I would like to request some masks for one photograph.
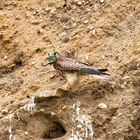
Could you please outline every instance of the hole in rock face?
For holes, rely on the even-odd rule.
[[[43,139],[52,139],[61,137],[65,135],[66,133],[66,132],[62,125],[58,122],[53,122],[49,128],[49,130],[45,131],[42,136]]]
[[[66,133],[65,127],[63,127],[63,122],[60,122],[59,118],[55,115],[57,114],[52,115],[51,112],[45,111],[38,111],[31,114],[27,113],[22,114],[22,118],[23,118],[27,121],[26,125],[25,123],[21,121],[20,124],[18,121],[18,127],[16,128],[18,131],[17,133],[15,132],[17,135],[17,139],[21,139],[23,130],[28,134],[24,135],[22,139],[25,139],[30,140],[30,136],[31,136],[33,140],[42,140],[55,139],[64,136]]]
[[[60,137],[63,137],[67,132],[64,125],[62,120],[59,120],[58,115],[53,112],[47,111],[49,110],[35,111],[30,113],[25,111],[21,110],[18,115],[19,116],[14,116],[16,117],[12,119],[12,131],[17,140],[44,140],[60,138],[61,139]],[[1,140],[1,134],[8,137],[9,135],[8,133],[4,134],[4,129],[3,132],[0,132],[0,140]],[[7,139],[2,139],[5,140]],[[53,113],[55,114],[52,114]]]

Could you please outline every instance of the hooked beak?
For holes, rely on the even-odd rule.
[[[49,63],[51,62],[45,63],[41,62],[43,63],[41,63],[42,66],[46,66],[52,63]]]
[[[41,64],[42,66],[46,66],[52,63],[49,62],[47,63],[42,62]],[[48,53],[48,57],[44,60],[47,60],[51,57],[50,53]]]
[[[46,66],[50,64],[50,62],[46,63],[42,62],[41,64],[42,66]],[[48,60],[49,57],[48,57],[44,60]],[[48,55],[49,56],[50,56],[49,52]]]

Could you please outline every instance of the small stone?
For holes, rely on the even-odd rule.
[[[123,85],[121,85],[121,88],[124,89],[126,87]]]
[[[15,17],[16,20],[21,20],[21,17],[17,17],[19,16]]]
[[[41,113],[42,112],[46,111],[44,109],[40,109]]]
[[[140,64],[135,65],[138,67],[140,66]]]
[[[92,31],[92,35],[95,35],[96,32],[94,28]]]
[[[7,60],[8,56],[4,56],[4,60]]]
[[[34,11],[33,14],[33,15],[37,15],[38,13],[38,11]]]
[[[87,13],[88,12],[92,10],[89,8],[86,9]]]
[[[137,109],[132,112],[134,114],[136,114],[138,110]]]
[[[25,72],[24,68],[21,72],[21,73]]]
[[[77,23],[73,23],[73,27],[76,27],[77,25]]]
[[[108,108],[107,104],[103,103],[101,103],[97,106],[101,109],[107,109]]]
[[[51,8],[46,8],[45,10],[46,12],[50,12]]]
[[[74,6],[71,8],[74,10],[77,8]]]
[[[78,123],[77,128],[82,128],[82,126],[83,125],[79,124]]]
[[[93,26],[89,26],[87,27],[89,30],[93,30],[95,28]]]
[[[30,134],[26,131],[23,133],[26,135]]]
[[[104,3],[106,1],[104,0],[100,0],[101,3]]]
[[[51,9],[50,14],[54,14],[56,10],[57,9]]]
[[[121,116],[122,114],[123,113],[118,113],[118,116]]]
[[[42,30],[41,28],[40,31],[39,29],[37,33],[39,34],[43,34],[44,32],[43,28]]]
[[[2,109],[4,110],[1,110],[2,115],[7,115],[8,114],[8,110],[6,109]]]
[[[127,82],[124,82],[123,85],[126,86],[127,84]]]
[[[90,21],[86,20],[85,19],[84,24],[86,24]]]
[[[36,25],[40,24],[41,20],[32,20],[32,22],[31,23],[35,25]]]
[[[72,27],[64,25],[63,27],[64,29],[68,30]]]
[[[86,61],[89,60],[89,56],[87,56],[85,57]]]
[[[57,113],[51,112],[51,116],[55,116],[56,114]]]
[[[98,17],[94,17],[98,20],[100,18]]]
[[[131,78],[128,76],[126,76],[122,78],[125,79],[123,80]]]
[[[105,55],[103,55],[102,57],[103,61],[105,59]]]
[[[81,3],[83,2],[79,1],[77,3],[79,6],[83,4]]]
[[[67,106],[63,106],[62,109],[62,110],[66,108],[67,108]]]
[[[30,64],[35,65],[37,63],[34,61]]]

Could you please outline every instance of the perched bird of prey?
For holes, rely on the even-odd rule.
[[[71,58],[67,58],[62,56],[57,52],[54,52],[52,55],[48,54],[47,61],[48,59],[48,63],[47,64],[43,64],[42,62],[43,67],[44,66],[51,64],[53,65],[55,69],[59,71],[63,76],[64,77],[65,75],[65,79],[66,77],[68,84],[67,82],[66,89],[68,88],[68,85],[72,85],[71,86],[75,84],[78,78],[77,75],[78,73],[83,74],[99,75],[100,76],[108,75],[110,74],[106,73],[107,69],[98,69],[94,67],[90,66],[87,64],[83,63]],[[74,78],[69,78],[72,77]]]

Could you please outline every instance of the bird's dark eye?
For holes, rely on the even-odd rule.
[[[57,54],[57,52],[54,52],[55,57]]]
[[[58,59],[60,56],[60,54],[58,52],[54,52],[54,57],[55,55]]]

